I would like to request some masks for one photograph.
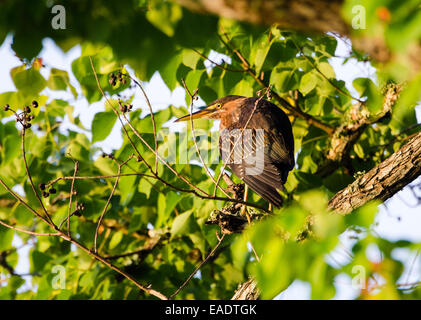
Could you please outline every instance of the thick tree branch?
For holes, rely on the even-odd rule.
[[[202,13],[212,14],[254,24],[269,25],[276,23],[282,28],[291,28],[296,30],[317,32],[320,33],[330,31],[335,31],[345,35],[349,33],[349,27],[342,17],[341,8],[343,4],[343,0],[296,0],[292,1],[282,0],[262,0],[258,1],[240,0],[177,0],[177,2],[190,10]]]
[[[351,38],[354,47],[370,55],[371,58],[381,63],[386,63],[396,58],[389,48],[382,35],[371,35],[358,32],[354,32],[352,27],[343,17],[342,9],[345,1],[341,0],[295,0],[293,1],[285,0],[174,0],[189,10],[204,14],[209,14],[232,19],[253,24],[269,26],[275,24],[284,29],[288,29],[315,34],[330,32]],[[420,59],[421,45],[418,43],[413,43],[408,49],[408,56],[411,63],[411,68],[416,72],[421,69],[421,63]]]
[[[421,175],[421,131],[406,144],[384,161],[356,180],[356,181],[337,193],[329,202],[329,208],[340,214],[347,214],[360,207],[372,200],[379,200],[384,201],[392,196]],[[238,288],[232,299],[237,300],[256,300],[259,296],[257,289],[257,283],[253,278],[241,284]]]
[[[377,199],[383,201],[389,198],[399,191],[405,186],[417,178],[421,173],[421,131],[406,144],[388,158],[351,184],[336,194],[329,202],[329,208],[341,214],[346,214],[363,205],[369,201]]]

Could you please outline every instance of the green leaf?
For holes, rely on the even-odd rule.
[[[51,259],[49,256],[44,253],[37,250],[32,250],[30,253],[29,257],[30,265],[30,272],[38,272],[42,271],[44,267]]]
[[[331,65],[327,62],[322,62],[318,64],[317,65],[317,66],[320,71],[325,77],[330,78],[335,78],[335,73]]]
[[[39,71],[34,68],[27,69],[23,66],[12,68],[11,73],[12,79],[16,87],[23,95],[35,97],[47,86],[47,82],[44,78]]]
[[[193,212],[193,210],[189,210],[189,211],[183,213],[177,216],[174,220],[173,225],[172,223],[171,234],[172,236],[181,235],[187,232],[189,225],[189,220]]]
[[[270,83],[274,85],[276,90],[280,93],[287,92],[291,90],[297,89],[300,82],[299,78],[301,74],[301,72],[297,70],[291,69],[286,69],[281,67],[277,67],[271,72]]]
[[[189,49],[184,49],[181,54],[182,58],[182,61],[184,65],[192,69],[193,70],[195,70],[198,62],[200,59],[200,57],[198,53],[194,51]]]
[[[13,237],[15,232],[14,230],[1,225],[0,228],[0,252],[5,251],[11,249]]]
[[[123,238],[123,232],[119,231],[118,231],[114,233],[109,243],[109,249],[112,250],[116,248],[120,243]]]
[[[239,95],[246,96],[250,97],[254,95],[254,92],[253,87],[249,81],[245,80],[242,80],[238,82],[232,90],[231,93],[233,95]]]
[[[156,223],[156,227],[160,227],[162,224],[166,223],[170,215],[173,211],[178,202],[181,201],[182,197],[178,194],[174,192],[170,191],[165,196],[161,193],[159,194],[158,199],[158,218]]]
[[[174,3],[165,1],[150,1],[146,15],[147,19],[158,29],[170,37],[174,35],[175,31],[175,27],[177,23],[182,17],[182,11],[181,7]]]
[[[67,71],[54,68],[52,68],[50,74],[49,78],[47,82],[47,86],[52,90],[66,90],[68,86],[69,87],[72,93],[75,98],[77,97],[77,93],[75,88],[70,84],[69,76],[67,72]]]
[[[149,199],[153,184],[151,181],[146,178],[141,178],[140,182],[138,186],[138,191],[145,194],[148,199]]]
[[[21,152],[21,139],[16,135],[10,135],[5,138],[4,143],[3,150],[4,154],[3,158],[5,164],[9,163],[15,159]]]
[[[306,95],[315,88],[317,84],[320,79],[319,77],[321,77],[315,72],[317,71],[310,71],[302,76],[299,87],[299,91],[304,95]]]
[[[137,176],[126,176],[120,178],[118,189],[120,190],[121,198],[121,203],[123,206],[128,205],[131,200],[133,197],[136,191],[136,189],[135,185],[138,178]]]
[[[163,80],[170,90],[173,91],[176,87],[178,83],[177,74],[177,69],[178,69],[183,58],[182,54],[177,54],[167,60],[166,65],[161,68],[160,73],[161,76]]]
[[[101,141],[108,137],[112,130],[116,121],[116,115],[112,112],[100,112],[95,115],[95,116],[92,123],[92,142]]]
[[[374,114],[382,110],[382,102],[383,100],[378,87],[374,83],[371,79],[367,78],[358,78],[353,81],[353,85],[355,89],[359,92],[361,98],[366,97],[367,99],[366,105],[369,111]]]

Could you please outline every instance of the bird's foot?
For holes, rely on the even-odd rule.
[[[251,225],[251,219],[247,209],[247,206],[245,205],[244,204],[241,208],[240,214],[243,215],[245,215],[247,219],[249,225],[250,223]]]

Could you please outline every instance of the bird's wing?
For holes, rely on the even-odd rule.
[[[242,180],[267,201],[278,207],[282,204],[282,199],[276,189],[284,189],[283,185],[286,181],[289,171],[294,167],[294,143],[292,135],[291,125],[287,116],[276,106],[264,100],[251,116],[254,107],[241,114],[239,122],[228,130],[222,130],[220,140],[220,147],[223,161],[228,164],[234,174]],[[250,98],[253,106],[256,98]],[[246,129],[242,130],[244,125],[246,125]]]
[[[277,151],[279,147],[271,148],[268,144],[269,140],[265,131],[253,130],[246,131],[236,130],[232,130],[221,133],[221,138],[220,143],[223,160],[227,161],[229,155],[229,160],[228,165],[235,175],[245,182],[252,189],[267,201],[278,207],[282,204],[282,199],[276,189],[283,189],[283,171],[274,162],[273,157],[269,154]]]

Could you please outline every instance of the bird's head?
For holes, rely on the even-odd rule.
[[[207,106],[201,107],[199,111],[184,116],[176,120],[176,122],[183,121],[189,121],[191,116],[192,119],[206,118],[207,119],[219,120],[225,116],[231,113],[242,104],[239,102],[246,98],[242,96],[231,95],[218,99],[211,103]]]

